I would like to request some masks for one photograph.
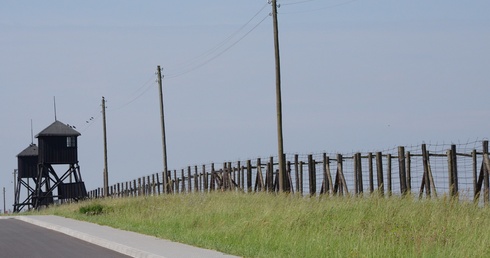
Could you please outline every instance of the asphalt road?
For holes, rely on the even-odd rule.
[[[44,228],[22,221],[15,219],[0,219],[0,257],[16,257],[20,258],[27,257],[31,258],[36,257],[64,258],[93,257],[130,257],[123,254],[107,249],[49,229]]]

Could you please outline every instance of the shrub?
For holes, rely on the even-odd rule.
[[[102,214],[104,209],[103,205],[102,205],[98,203],[93,203],[80,207],[79,211],[81,214],[90,215],[97,215]]]

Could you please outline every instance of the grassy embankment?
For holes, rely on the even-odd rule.
[[[204,195],[197,194],[98,200],[54,207],[40,212],[44,214],[53,214],[88,221],[202,247],[246,257],[490,257],[490,209],[446,199],[420,201],[412,198],[346,197],[304,198],[296,196],[279,196],[268,194],[213,193]]]

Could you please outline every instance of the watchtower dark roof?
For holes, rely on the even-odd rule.
[[[34,137],[38,138],[40,137],[59,136],[80,136],[81,134],[77,131],[75,130],[71,127],[59,121],[56,121],[53,123],[38,134]]]
[[[17,155],[17,157],[25,157],[34,156],[38,156],[38,146],[37,148],[36,144],[30,144],[29,147],[28,147],[22,151],[22,152]]]

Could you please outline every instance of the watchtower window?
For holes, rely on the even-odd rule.
[[[72,136],[68,136],[70,137],[67,137],[67,147],[76,147],[76,137]]]

